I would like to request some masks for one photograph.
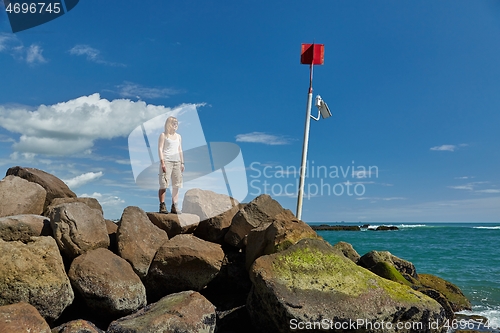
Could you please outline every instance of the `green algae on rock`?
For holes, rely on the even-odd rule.
[[[294,332],[292,323],[305,322],[341,323],[346,322],[355,322],[359,319],[363,319],[365,323],[385,322],[391,325],[384,327],[384,332],[412,332],[416,330],[395,328],[398,323],[421,323],[421,331],[440,332],[445,318],[445,312],[438,302],[407,286],[384,279],[352,262],[326,242],[318,239],[303,239],[283,252],[262,256],[255,261],[250,270],[250,277],[254,285],[247,303],[253,322],[264,332]],[[356,328],[360,332],[371,331],[366,327],[362,326]],[[432,328],[430,323],[439,323]]]

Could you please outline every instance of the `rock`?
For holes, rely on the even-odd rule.
[[[58,318],[66,307],[72,303],[74,296],[69,280],[65,272],[62,258],[55,241],[52,237],[33,237],[27,245],[20,242],[5,242],[0,239],[0,306],[20,302],[26,302],[36,307],[42,316],[50,322]]]
[[[24,302],[14,304],[10,305],[0,306],[0,332],[5,333],[25,332],[40,333],[51,333],[50,327],[39,313],[36,308],[29,304]]]
[[[52,329],[51,333],[106,333],[97,327],[91,322],[81,319],[77,319],[79,320],[74,320],[61,325],[56,327]]]
[[[313,230],[320,231],[359,231],[362,229],[358,226],[354,226],[338,225],[330,226],[332,225],[320,225],[318,226],[311,226]]]
[[[337,243],[332,247],[335,249],[341,252],[345,257],[349,259],[355,263],[357,263],[360,258],[360,256],[351,244],[342,241]]]
[[[185,194],[182,207],[182,212],[198,215],[201,221],[217,216],[238,205],[238,201],[226,195],[216,193],[212,191],[199,189],[190,189]]]
[[[169,239],[167,233],[152,224],[145,212],[138,207],[130,206],[125,208],[121,217],[117,233],[117,238],[118,252],[119,256],[128,261],[138,276],[142,279],[146,277],[151,263],[158,249]]]
[[[247,237],[246,256],[246,268],[249,269],[255,259],[263,255],[272,254],[283,250],[296,243],[300,240],[306,238],[316,238],[318,237],[316,233],[310,226],[295,217],[291,218],[287,215],[285,216],[281,213],[277,215],[272,223],[267,225],[263,225],[250,231]]]
[[[147,212],[147,216],[154,225],[163,230],[167,233],[169,238],[172,238],[177,235],[182,234],[189,233],[193,233],[197,227],[199,223],[200,219],[198,215],[185,213],[179,214],[168,214]]]
[[[470,301],[466,298],[460,289],[455,285],[445,280],[435,276],[428,274],[418,274],[418,279],[423,286],[437,291],[443,295],[447,299],[451,306],[454,312],[465,310],[471,310],[471,305]]]
[[[0,181],[0,217],[28,214],[40,215],[43,213],[46,196],[46,191],[39,185],[28,181],[19,177],[13,176],[8,176]]]
[[[23,178],[30,182],[40,184],[46,191],[46,198],[44,204],[44,212],[50,204],[53,199],[58,198],[72,197],[76,197],[76,194],[70,190],[68,186],[60,179],[44,171],[33,168],[25,168],[18,166],[7,169],[6,177],[7,176],[11,175]]]
[[[146,305],[146,295],[145,288],[140,279],[134,272],[129,263],[106,249],[100,248],[87,252],[74,259],[69,270],[68,275],[72,284],[84,299],[87,306],[96,313],[102,313],[114,317],[127,315]]]
[[[204,240],[220,244],[222,244],[224,240],[225,235],[229,229],[234,215],[238,212],[240,205],[237,205],[220,214],[202,221],[199,224],[194,233],[194,235]]]
[[[188,290],[193,290],[198,291],[205,287],[220,271],[224,255],[220,245],[202,240],[190,234],[178,235],[166,242],[157,252],[150,267],[147,279],[148,296],[154,297],[158,298],[170,293]]]
[[[393,265],[388,263],[389,262],[382,261],[378,262],[369,270],[383,278],[406,285],[411,287],[413,284],[408,281]]]
[[[197,292],[191,291],[186,291],[169,295],[129,316],[121,318],[111,323],[106,333],[148,333],[167,332],[190,333],[213,333],[215,330],[216,317],[215,308],[210,302]]]
[[[29,241],[32,236],[48,236],[52,234],[52,232],[49,219],[43,216],[37,215],[14,215],[16,216],[11,216],[0,218],[0,238],[6,241],[21,241],[25,243]]]
[[[91,208],[98,210],[103,216],[103,211],[102,207],[98,201],[97,199],[89,197],[84,197],[80,198],[74,197],[68,197],[64,198],[56,198],[51,201],[50,205],[47,210],[50,210],[50,206],[56,206],[60,204],[67,203],[77,202],[81,202],[85,204]]]
[[[433,289],[427,288],[419,288],[418,291],[424,294],[437,301],[443,308],[445,312],[446,317],[451,320],[455,319],[454,318],[454,312],[450,304],[444,295],[437,291]]]
[[[359,258],[358,265],[371,270],[378,262],[386,262],[396,268],[400,272],[403,277],[411,283],[415,283],[418,276],[416,270],[414,266],[411,262],[401,259],[393,255],[387,251],[372,251]]]
[[[110,243],[105,222],[102,214],[98,211],[89,207],[85,204],[80,202],[74,202],[52,206],[49,214],[52,228],[54,233],[54,237],[61,251],[67,258],[72,259],[85,252],[98,248],[108,248]]]
[[[283,218],[288,218],[292,219],[295,217],[291,211],[283,209],[279,203],[266,194],[262,194],[247,204],[235,214],[230,227],[224,238],[225,242],[235,247],[242,248],[246,245],[246,237],[251,230],[259,226],[263,223],[272,223],[272,218],[276,217],[278,214],[282,214]]]
[[[396,323],[421,323],[427,332],[441,332],[445,317],[443,308],[434,300],[406,286],[381,278],[367,270],[358,266],[337,251],[325,241],[318,239],[304,239],[281,252],[260,257],[253,263],[250,274],[253,285],[247,304],[250,315],[259,332],[294,332],[299,323],[326,321],[327,325],[339,325],[362,322],[357,328],[361,332],[371,332],[368,325],[374,323],[390,323],[394,326],[386,326],[380,331],[385,333],[404,332],[415,332],[408,329],[396,329]],[[438,321],[441,326],[428,328],[429,323]],[[344,328],[334,331],[346,331]]]
[[[378,227],[374,229],[370,229],[370,230],[375,231],[392,231],[399,230],[399,228],[395,226],[378,226]]]
[[[111,220],[105,219],[105,222],[110,244],[108,248],[111,251],[116,254],[118,254],[117,239],[116,235],[117,237],[118,224]]]

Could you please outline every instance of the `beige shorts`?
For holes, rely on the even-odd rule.
[[[159,179],[160,189],[167,189],[170,184],[170,179],[172,179],[172,187],[177,188],[182,188],[182,182],[181,161],[165,161],[166,172],[164,174],[160,163],[159,175]]]

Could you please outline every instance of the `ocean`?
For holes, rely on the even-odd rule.
[[[469,315],[480,315],[487,318],[492,328],[500,328],[500,223],[381,223],[372,223],[370,229],[380,225],[397,226],[400,230],[392,231],[374,231],[370,230],[358,231],[318,231],[318,234],[333,245],[341,240],[350,243],[358,253],[362,255],[372,250],[382,251],[387,250],[396,256],[414,263],[417,273],[426,273],[438,276],[458,286],[471,302],[473,306],[473,310],[460,312]],[[327,223],[331,225],[361,225],[365,223]],[[313,226],[326,223],[308,223]]]

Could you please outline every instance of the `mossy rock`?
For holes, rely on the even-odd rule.
[[[386,262],[379,262],[369,270],[371,270],[371,271],[379,276],[389,280],[403,284],[403,285],[412,286],[412,284],[404,278],[402,274],[393,266]]]
[[[444,322],[445,313],[441,305],[434,300],[408,286],[382,278],[364,268],[358,266],[325,241],[320,239],[303,239],[282,252],[262,256],[256,259],[250,270],[250,276],[253,286],[247,301],[247,308],[254,324],[259,332],[295,332],[292,322],[319,322],[326,318],[339,323],[353,321],[362,318],[372,322],[422,322],[425,326],[430,322]],[[429,332],[440,332],[443,327],[433,328],[427,327]],[[383,333],[395,333],[395,330],[387,329]],[[397,333],[410,332],[409,330],[401,330]],[[358,332],[364,332],[369,330],[362,329]]]
[[[471,310],[471,304],[469,300],[465,297],[460,288],[453,284],[441,278],[428,274],[419,274],[419,280],[421,284],[425,287],[433,289],[439,292],[444,295],[450,304],[454,312],[465,310]]]

